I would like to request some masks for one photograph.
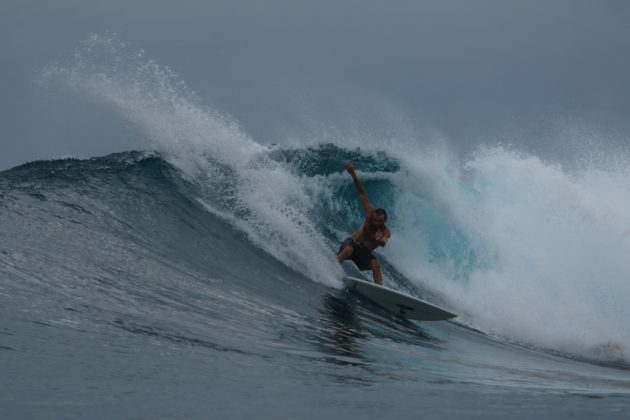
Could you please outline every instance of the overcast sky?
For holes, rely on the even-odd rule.
[[[34,82],[44,67],[71,56],[78,43],[94,33],[117,33],[119,38],[144,50],[147,56],[176,72],[210,108],[236,118],[248,134],[261,143],[272,143],[287,137],[307,137],[327,126],[334,130],[365,130],[419,138],[437,132],[456,148],[467,152],[481,143],[508,140],[522,143],[523,147],[544,150],[544,144],[554,139],[560,127],[574,126],[621,143],[630,141],[630,1],[614,1],[396,0],[384,1],[356,0],[285,0],[245,1],[183,0],[178,2],[151,0],[1,0],[0,13],[0,171],[30,160],[66,156],[86,157],[143,147],[137,131],[107,106],[73,94],[48,90]]]

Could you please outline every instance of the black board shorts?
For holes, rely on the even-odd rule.
[[[371,269],[370,265],[371,261],[377,258],[367,249],[363,247],[352,239],[347,237],[341,245],[338,254],[341,253],[344,248],[349,245],[352,246],[353,250],[352,254],[348,258],[355,263],[359,270],[364,271]]]

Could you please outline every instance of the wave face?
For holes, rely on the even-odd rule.
[[[628,170],[622,165],[583,164],[569,169],[531,155],[500,147],[481,149],[467,160],[456,159],[443,149],[421,147],[405,142],[346,139],[342,142],[306,142],[269,146],[256,143],[231,119],[208,109],[173,73],[121,44],[116,38],[94,36],[79,49],[70,63],[49,67],[41,82],[68,86],[112,105],[120,114],[143,130],[150,152],[129,152],[85,160],[68,159],[34,162],[0,173],[2,256],[0,292],[5,301],[6,335],[14,336],[20,324],[35,335],[33,322],[54,329],[55,334],[111,334],[114,349],[122,332],[161,342],[169,354],[182,346],[220,354],[225,366],[249,366],[250,357],[269,367],[256,372],[262,378],[278,374],[270,361],[280,354],[303,361],[283,384],[293,383],[293,374],[301,369],[308,375],[321,369],[321,358],[332,358],[335,366],[362,366],[360,373],[328,369],[330,376],[358,383],[374,381],[370,366],[383,373],[395,365],[426,373],[435,381],[466,381],[496,387],[514,384],[540,390],[627,392],[628,381],[576,359],[627,369],[630,339],[625,323],[630,318],[629,213]],[[347,303],[354,298],[339,294],[341,270],[334,256],[338,242],[362,222],[362,211],[350,178],[343,170],[344,160],[353,160],[374,205],[388,209],[393,238],[380,253],[388,285],[433,300],[459,314],[458,325],[447,323],[426,329],[398,324]],[[533,363],[492,378],[503,360],[510,360],[514,353]],[[439,352],[450,344],[463,343],[455,362],[446,365]],[[486,363],[479,341],[497,358],[480,375],[467,369]],[[556,372],[555,379],[530,376],[531,366]],[[216,367],[219,381],[230,383],[234,369]],[[28,347],[29,336],[5,347],[9,352]],[[380,359],[380,345],[397,355],[397,360]],[[426,366],[418,358],[430,357],[443,371]],[[119,350],[127,356],[135,347],[123,340]],[[415,382],[402,373],[392,375],[399,380]]]
[[[621,159],[614,167],[592,164],[570,171],[540,158],[501,148],[482,149],[466,161],[457,161],[441,150],[428,150],[406,143],[344,139],[344,147],[319,143],[271,147],[260,145],[246,135],[235,121],[207,109],[174,73],[128,48],[115,37],[94,36],[83,44],[69,64],[50,67],[42,78],[49,83],[62,83],[113,105],[122,115],[144,129],[148,143],[197,187],[197,198],[210,211],[246,234],[252,243],[290,267],[323,284],[336,285],[340,273],[330,249],[361,221],[361,211],[347,175],[342,172],[342,161],[352,159],[360,169],[373,202],[390,209],[395,238],[382,255],[412,283],[429,289],[462,314],[462,319],[470,325],[525,344],[589,357],[627,361],[630,339],[623,325],[630,316],[628,306],[630,269],[625,257],[629,250],[628,175]]]

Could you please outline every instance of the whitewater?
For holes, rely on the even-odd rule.
[[[507,409],[515,416],[618,416],[630,407],[630,335],[626,325],[630,315],[630,214],[629,153],[600,147],[598,156],[567,162],[551,161],[509,145],[481,147],[466,157],[457,156],[443,143],[363,135],[281,140],[276,144],[261,144],[246,134],[237,121],[208,107],[176,74],[113,36],[95,35],[84,42],[69,60],[51,65],[39,77],[40,87],[74,95],[86,95],[111,107],[143,133],[146,149],[87,159],[69,158],[32,162],[0,173],[0,315],[0,355],[3,377],[0,413],[10,417],[39,417],[45,410],[55,416],[113,417],[132,414],[151,417],[240,418],[250,416],[307,418],[390,415],[446,416],[501,417]],[[353,267],[339,267],[334,256],[340,241],[363,221],[362,211],[351,178],[343,171],[345,161],[353,161],[374,205],[388,209],[392,240],[380,252],[386,285],[439,304],[460,315],[453,322],[411,323],[392,316],[346,292],[339,279]],[[461,403],[444,409],[450,399]]]

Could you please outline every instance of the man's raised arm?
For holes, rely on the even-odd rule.
[[[365,190],[361,182],[355,172],[355,168],[351,162],[346,162],[346,169],[353,179],[355,186],[365,210],[366,215],[374,211],[374,210],[368,198]]]

